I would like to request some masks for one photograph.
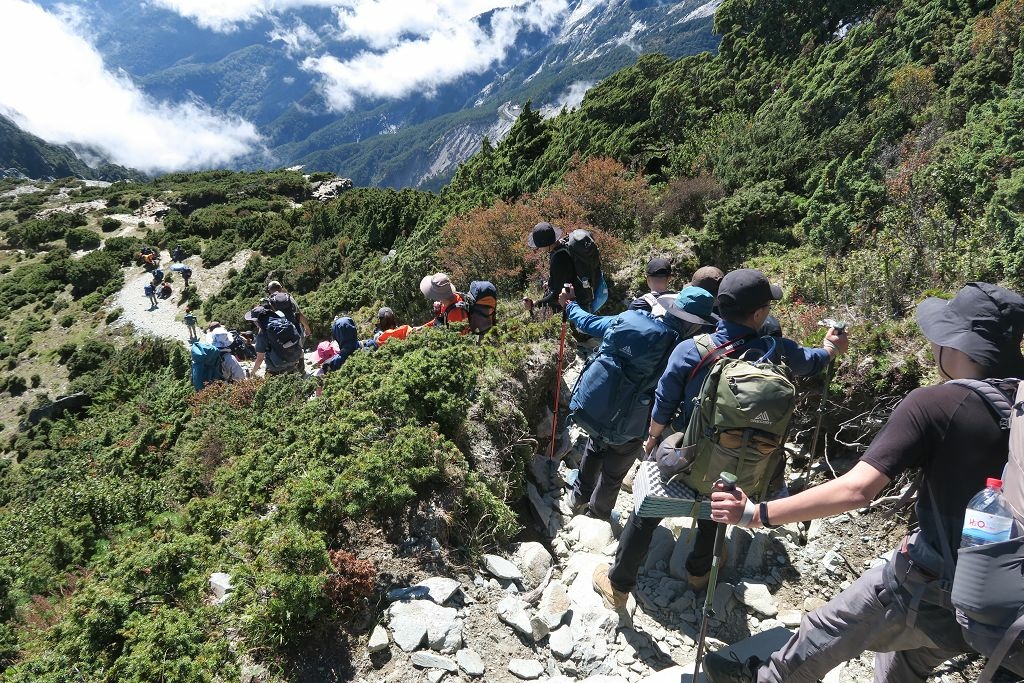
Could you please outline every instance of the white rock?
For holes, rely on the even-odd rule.
[[[459,626],[457,609],[444,607],[427,600],[414,600],[394,603],[388,608],[389,624],[396,643],[406,652],[411,652],[421,645],[425,636],[432,649],[440,650],[449,638],[449,631]]]
[[[776,615],[781,624],[787,627],[799,627],[803,613],[799,610],[782,610]]]
[[[513,658],[509,662],[508,669],[511,673],[519,678],[526,680],[534,680],[540,677],[545,671],[544,666],[538,660]]]
[[[810,612],[820,608],[827,604],[826,601],[818,597],[812,596],[804,599],[803,608],[805,612]]]
[[[462,647],[463,643],[462,626],[462,621],[457,619],[452,626],[446,631],[441,639],[436,642],[432,641],[429,643],[432,649],[438,650],[443,654],[453,654]]]
[[[376,625],[372,632],[368,644],[368,648],[371,653],[380,651],[385,649],[389,646],[390,642],[387,630],[382,625]]]
[[[574,642],[571,630],[569,626],[562,626],[550,634],[549,641],[549,647],[554,655],[562,659],[567,659],[571,656],[574,649]]]
[[[212,573],[209,579],[209,588],[212,593],[218,602],[223,601],[229,593],[233,591],[233,587],[231,583],[231,578],[229,574],[221,572]]]
[[[576,534],[578,549],[596,553],[602,552],[604,548],[614,541],[613,531],[609,522],[580,515],[573,518],[568,528]]]
[[[460,590],[461,586],[457,580],[445,577],[431,577],[415,585],[415,586],[427,590],[427,597],[438,605],[444,605]]]
[[[762,614],[768,617],[774,617],[778,612],[778,607],[774,598],[765,584],[761,583],[753,583],[744,581],[738,584],[735,589],[736,597],[744,604]]]
[[[520,568],[527,589],[537,586],[545,577],[553,562],[551,555],[542,544],[535,542],[524,542],[519,545],[513,558]]]
[[[416,652],[411,656],[411,661],[414,666],[421,668],[425,668],[442,669],[449,672],[454,672],[458,670],[458,665],[450,658],[429,652]]]
[[[532,621],[527,609],[527,604],[517,597],[513,596],[509,596],[501,600],[497,607],[497,613],[500,620],[512,627],[515,631],[528,638],[533,638],[534,629]]]
[[[437,669],[432,669],[427,672],[427,675],[426,675],[428,683],[439,683],[445,676],[447,672],[443,670]]]
[[[495,555],[487,554],[483,556],[484,568],[493,576],[499,579],[511,581],[517,581],[523,578],[521,571],[515,565],[505,558]]]
[[[482,677],[485,672],[485,666],[481,657],[476,651],[467,648],[459,650],[456,654],[456,661],[461,669],[468,675],[472,677]]]
[[[537,616],[547,627],[549,631],[558,627],[567,613],[571,608],[571,604],[566,587],[561,581],[554,580],[546,587],[539,601],[537,609]]]
[[[590,676],[582,680],[580,683],[629,683],[630,679],[617,675],[608,675],[600,674],[598,675]]]

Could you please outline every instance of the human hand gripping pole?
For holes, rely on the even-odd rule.
[[[696,658],[694,666],[693,681],[698,681],[702,661],[708,621],[714,616],[713,600],[725,541],[726,524],[719,523],[716,529],[713,551],[713,559],[708,583],[706,587],[706,593],[697,645]],[[728,493],[735,491],[737,478],[734,474],[727,472],[721,472],[719,480],[715,484],[715,489]]]

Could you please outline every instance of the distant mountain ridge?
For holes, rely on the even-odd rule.
[[[467,75],[437,88],[433,94],[419,93],[395,100],[364,98],[343,114],[329,110],[314,74],[303,70],[279,43],[267,38],[290,20],[313,28],[331,23],[332,13],[324,8],[303,8],[275,21],[260,19],[238,26],[234,32],[216,34],[154,4],[114,0],[87,0],[83,3],[95,44],[111,68],[123,69],[150,95],[163,101],[178,102],[197,97],[216,111],[253,121],[263,136],[266,147],[236,161],[232,166],[247,170],[303,164],[308,171],[330,171],[352,178],[356,184],[438,189],[453,173],[457,165],[478,149],[484,136],[500,140],[525,101],[532,100],[535,108],[556,113],[563,104],[576,104],[586,88],[635,61],[640,54],[657,52],[676,57],[717,48],[711,25],[719,0],[572,0],[559,25],[550,31],[522,30],[502,62],[479,74]],[[335,42],[326,45],[330,54],[343,61],[367,47],[359,42]],[[42,5],[54,10],[62,3],[45,0]],[[490,13],[476,18],[482,26],[490,22]]]
[[[108,163],[91,166],[80,156],[95,157],[95,151],[77,150],[67,146],[51,144],[21,129],[14,121],[0,113],[0,176],[22,176],[35,179],[54,179],[74,176],[86,179],[114,181],[125,179],[139,179],[143,176],[136,171]]]

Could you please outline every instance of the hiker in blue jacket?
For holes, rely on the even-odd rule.
[[[722,319],[711,336],[712,347],[722,347],[719,353],[736,356],[751,348],[763,354],[776,344],[776,358],[782,355],[795,374],[806,376],[817,374],[826,368],[832,357],[846,351],[848,338],[829,329],[822,348],[814,349],[803,347],[788,339],[768,339],[757,336],[769,313],[772,302],[782,298],[782,289],[770,283],[760,270],[740,269],[728,273],[719,286],[718,303]],[[644,444],[645,455],[653,452],[665,428],[670,422],[677,431],[684,431],[694,407],[693,402],[712,364],[701,364],[701,354],[693,339],[680,343],[673,352],[656,390],[648,437]],[[629,592],[635,586],[637,572],[660,520],[656,518],[641,518],[634,514],[622,533],[614,564],[598,566],[593,578],[595,590],[615,609],[624,609]],[[693,550],[686,563],[689,585],[698,592],[706,587],[713,558],[713,544],[716,523],[709,520],[698,520]]]
[[[587,515],[600,519],[610,519],[622,481],[641,452],[641,439],[634,439],[621,444],[613,444],[591,434],[579,468],[579,473],[569,500],[569,506],[574,515],[589,507]],[[688,287],[678,294],[664,294],[657,302],[666,315],[660,319],[682,339],[712,329],[717,319],[711,312],[714,300],[710,293],[700,288]],[[626,316],[651,315],[645,311],[628,311],[616,316],[600,316],[588,313],[573,300],[574,291],[571,286],[560,294],[559,303],[566,311],[569,319],[579,331],[596,338],[602,338],[615,324]],[[604,341],[598,351],[599,355],[608,351],[608,342]]]

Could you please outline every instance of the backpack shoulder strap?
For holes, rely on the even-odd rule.
[[[967,387],[971,389],[984,400],[999,421],[1000,428],[1004,431],[1009,430],[1011,413],[1016,397],[1006,394],[1000,386],[1012,384],[1015,393],[1019,380],[1013,379],[990,381],[971,379],[958,379],[949,381],[949,383]]]
[[[751,335],[744,335],[727,341],[714,347],[710,333],[692,337],[701,355],[701,360],[692,370],[687,381],[692,381],[698,371],[706,365],[715,363],[720,359],[740,349],[744,346]]]
[[[649,292],[641,297],[641,298],[651,306],[652,310],[658,305],[658,299],[656,295],[652,292]]]

